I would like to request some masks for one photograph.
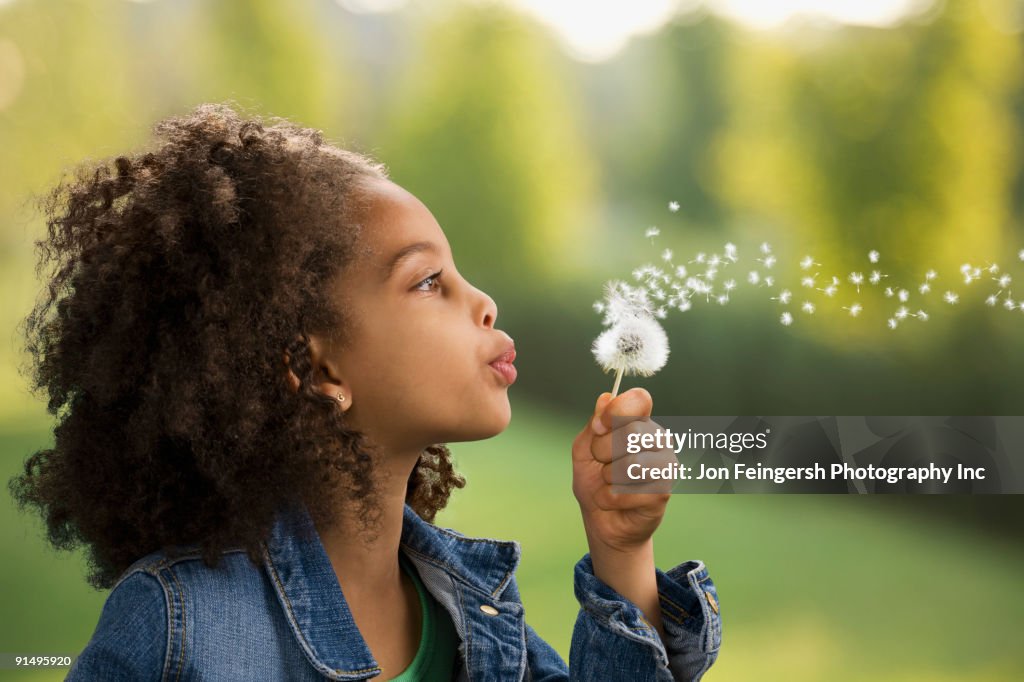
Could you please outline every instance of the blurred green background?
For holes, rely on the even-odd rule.
[[[962,297],[958,306],[926,304],[932,319],[887,330],[882,313],[849,318],[850,288],[786,328],[766,291],[741,284],[728,306],[698,304],[665,320],[673,351],[665,370],[643,382],[659,414],[1024,414],[1024,314],[982,304],[994,283],[959,284],[960,263],[999,264],[1024,300],[1024,170],[1020,143],[1024,122],[1023,3],[1009,0],[816,3],[823,13],[780,20],[803,2],[637,0],[614,9],[572,2],[402,2],[398,0],[153,0],[0,0],[0,273],[5,301],[0,313],[0,473],[6,483],[30,453],[49,443],[51,421],[16,369],[23,359],[17,326],[38,293],[32,244],[44,226],[26,199],[49,188],[64,168],[145,145],[152,122],[205,101],[233,100],[249,110],[320,128],[334,143],[370,152],[389,165],[393,178],[426,201],[445,230],[462,273],[499,303],[498,325],[516,338],[519,370],[510,429],[495,439],[451,447],[468,482],[437,521],[471,534],[518,539],[525,549],[519,579],[529,622],[566,657],[576,611],[571,568],[587,548],[570,484],[569,447],[600,392],[612,386],[588,350],[602,326],[591,306],[606,279],[622,278],[669,247],[682,257],[736,243],[742,259],[768,240],[780,258],[777,272],[797,277],[796,259],[810,252],[828,275],[870,270],[865,253],[878,248],[890,280],[914,290],[929,266]],[[673,499],[656,540],[659,567],[702,558],[720,590],[724,626],[722,650],[708,680],[1024,680],[1021,496],[682,496]],[[77,653],[86,645],[106,595],[86,586],[81,558],[47,549],[39,521],[16,511],[4,486],[0,511],[1,652]],[[62,679],[64,672],[0,671],[12,679]],[[861,296],[877,310],[888,305],[876,288]],[[642,234],[652,224],[662,230],[653,243]]]

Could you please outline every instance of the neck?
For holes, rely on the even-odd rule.
[[[360,531],[358,504],[344,504],[337,523],[328,528],[317,529],[327,555],[330,560],[346,598],[355,598],[359,596],[400,589],[401,575],[398,558],[408,480],[420,454],[418,450],[398,454],[390,453],[379,459],[376,481],[380,514],[376,533],[371,537]]]

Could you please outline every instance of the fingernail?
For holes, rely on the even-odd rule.
[[[592,430],[598,435],[603,435],[608,432],[607,428],[600,419],[600,415],[595,415],[592,420]]]

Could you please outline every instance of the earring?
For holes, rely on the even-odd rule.
[[[342,403],[345,401],[345,398],[343,394],[340,393],[336,396],[338,401]]]

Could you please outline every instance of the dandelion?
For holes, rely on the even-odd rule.
[[[673,253],[672,249],[665,249],[662,253],[662,259],[669,263],[672,259]]]
[[[782,325],[787,326],[791,325],[793,321],[793,317],[791,313],[787,312],[783,312],[780,317],[780,321]]]
[[[947,291],[944,295],[944,299],[947,303],[952,305],[957,303],[959,298],[957,294],[951,291]]]
[[[868,255],[870,263],[876,263],[879,261],[880,253],[876,250],[871,250]]]
[[[599,314],[603,314],[605,311],[605,306],[604,302],[600,301],[595,301],[593,305],[593,310]]]
[[[760,277],[759,272],[755,270],[756,271],[750,271],[747,278],[748,282],[753,285],[757,285],[760,281]]]
[[[815,308],[814,304],[808,301],[806,301],[802,304],[801,309],[808,314],[812,314],[815,312]]]
[[[655,318],[647,314],[625,316],[603,332],[593,342],[592,351],[598,363],[606,373],[616,369],[616,376],[612,391],[613,398],[617,393],[623,373],[627,373],[643,376],[651,376],[665,365],[669,354],[669,346],[667,334]]]
[[[862,310],[862,306],[858,303],[854,303],[849,307],[844,307],[841,309],[848,310],[851,317],[857,317]]]
[[[800,262],[800,268],[805,270],[809,269],[815,265],[821,265],[818,263],[816,263],[810,255],[806,255]]]
[[[680,204],[676,201],[670,201],[668,204],[669,211],[674,213],[678,211],[680,207]]]

